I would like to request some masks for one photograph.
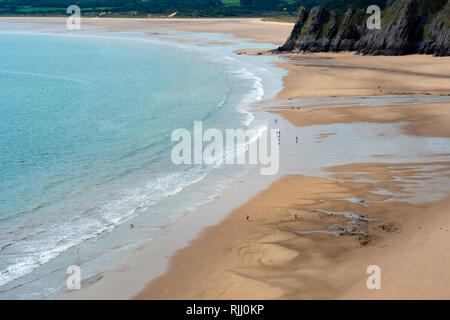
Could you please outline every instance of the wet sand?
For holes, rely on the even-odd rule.
[[[408,151],[428,158],[427,162],[399,162],[402,150],[384,150],[377,144],[370,148],[371,139],[366,137],[368,155],[378,162],[352,163],[350,155],[347,165],[323,166],[326,177],[291,174],[280,179],[248,202],[229,214],[223,223],[208,228],[186,248],[180,250],[172,257],[169,272],[150,283],[135,299],[411,299],[450,299],[448,266],[450,261],[449,248],[450,158],[448,153],[432,153],[421,139],[410,145]],[[344,53],[338,54],[294,55],[280,58],[280,66],[290,72],[284,79],[285,88],[277,97],[288,102],[302,97],[379,96],[405,94],[448,95],[450,91],[450,60],[423,56],[391,57],[362,57]],[[375,107],[349,103],[338,106],[330,98],[329,103],[318,103],[307,106],[294,103],[277,107],[269,105],[266,110],[287,120],[297,128],[301,140],[302,128],[325,127],[356,124],[363,128],[365,123],[380,126],[379,139],[391,140],[390,132],[383,132],[383,126],[398,128],[404,137],[449,138],[450,102],[445,102],[379,106]],[[369,276],[366,271],[372,264],[381,268],[381,290],[368,290],[366,283]],[[314,141],[300,141],[307,144],[316,144],[339,135],[339,132],[320,133]],[[364,141],[365,132],[354,132]],[[436,201],[432,193],[442,193]],[[435,156],[446,160],[434,161]],[[318,153],[318,159],[326,155]]]
[[[431,204],[413,205],[398,201],[386,201],[391,197],[370,193],[384,184],[386,188],[402,189],[393,179],[395,175],[412,176],[413,172],[407,169],[410,164],[400,164],[390,171],[387,165],[376,165],[367,168],[368,172],[381,170],[389,177],[376,183],[365,183],[349,180],[340,182],[334,179],[290,175],[281,179],[240,208],[234,211],[220,225],[209,228],[187,248],[181,250],[173,257],[170,272],[155,281],[135,298],[142,299],[329,299],[355,298],[449,298],[447,269],[449,260],[448,250],[450,245],[448,231],[450,227],[447,208],[450,203],[450,198]],[[366,268],[370,265],[379,265],[382,271],[382,290],[368,290],[366,286],[367,275]],[[352,202],[345,199],[353,197],[361,200]],[[344,213],[358,216],[351,218],[345,217]],[[339,231],[340,236],[333,235],[331,231]],[[450,163],[445,163],[447,176]],[[246,221],[245,215],[250,215],[250,221]]]
[[[450,203],[450,154],[428,153],[428,162],[397,162],[397,154],[378,154],[373,150],[372,158],[378,162],[351,163],[323,168],[326,178],[292,174],[283,177],[245,204],[232,212],[221,224],[208,228],[186,248],[180,250],[172,257],[169,272],[155,280],[135,298],[140,299],[382,299],[450,299],[448,267],[450,260],[450,247],[448,207]],[[338,107],[329,104],[295,108],[291,106],[272,108],[271,113],[285,118],[298,129],[337,124],[362,123],[387,124],[400,127],[405,136],[448,138],[450,133],[448,126],[450,103],[442,103],[373,107],[364,107],[350,104]],[[369,290],[366,285],[368,275],[365,270],[373,264],[381,268],[382,290]],[[317,141],[306,141],[301,143],[319,143],[340,133],[331,132],[318,135]],[[419,143],[410,147],[421,153],[425,147]],[[431,194],[440,191],[443,195],[437,200],[432,199]],[[370,145],[372,139],[367,135],[366,140]],[[448,159],[436,162],[435,157]],[[387,132],[385,139],[391,139]]]
[[[289,62],[282,62],[278,65],[290,72],[284,79],[285,88],[277,97],[281,99],[286,99],[300,97],[328,97],[384,95],[399,94],[421,94],[448,95],[450,86],[450,57],[437,58],[423,55],[414,55],[397,57],[377,56],[361,56],[350,53],[320,53],[322,54],[292,55],[280,55]]]
[[[301,127],[313,125],[326,125],[340,123],[355,123],[359,122],[372,123],[402,123],[401,128],[407,134],[417,136],[439,137],[450,138],[450,102],[437,103],[376,107],[354,106],[332,107],[316,109],[314,107],[302,106],[291,106],[272,108],[271,112],[282,116],[296,126]]]

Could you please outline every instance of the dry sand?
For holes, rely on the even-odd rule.
[[[361,56],[350,53],[322,53],[305,55],[297,54],[280,55],[289,61],[278,63],[279,66],[290,72],[284,79],[285,88],[277,97],[283,99],[303,97],[368,96],[379,95],[402,94],[422,94],[445,95],[450,94],[450,57],[435,58],[431,56],[415,55],[397,57],[377,56]]]
[[[257,18],[211,19],[191,19],[175,18],[171,19],[117,18],[82,18],[81,22],[82,30],[77,32],[83,32],[83,26],[94,27],[100,31],[109,31],[113,32],[128,31],[134,31],[145,32],[154,35],[159,34],[164,35],[166,30],[197,32],[220,33],[230,34],[240,38],[248,39],[250,42],[271,43],[277,45],[282,45],[292,31],[293,24],[289,23],[263,21]],[[18,17],[6,18],[0,20],[21,23],[26,23],[35,22],[41,24],[45,24],[60,25],[65,33],[66,18],[22,18]]]

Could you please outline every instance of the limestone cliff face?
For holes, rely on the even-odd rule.
[[[427,25],[425,25],[424,32],[424,38],[419,45],[418,53],[433,54],[439,56],[450,56],[450,2],[448,0],[444,8],[438,12],[435,16],[431,18],[431,22]]]
[[[416,53],[432,54],[438,56],[450,56],[450,0],[398,0],[389,2],[386,8],[381,15],[381,30],[369,30],[365,24],[369,16],[364,10],[349,9],[343,16],[334,12],[330,12],[323,7],[316,7],[308,11],[305,7],[300,8],[297,22],[285,44],[275,51],[280,52],[290,51],[299,52],[355,51],[359,53],[369,55],[402,55]]]

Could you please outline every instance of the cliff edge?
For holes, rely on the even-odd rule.
[[[381,29],[367,29],[367,20],[370,15],[364,10],[349,9],[345,14],[329,11],[321,6],[308,10],[304,7],[300,8],[297,21],[289,37],[284,45],[274,51],[278,53],[287,52],[325,52],[354,51],[366,55],[384,55],[431,54],[438,56],[450,56],[450,0],[396,0],[389,1],[385,9],[381,13]]]

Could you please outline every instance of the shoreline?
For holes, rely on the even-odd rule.
[[[332,145],[355,132],[366,139],[366,143],[377,142],[377,148],[383,143],[375,139],[377,135],[400,134],[411,137],[398,126],[401,121],[417,122],[418,118],[427,127],[436,116],[442,123],[434,129],[440,138],[448,138],[448,131],[445,127],[448,107],[417,116],[418,109],[404,112],[391,111],[397,118],[392,122],[377,117],[377,111],[354,112],[349,104],[339,110],[333,100],[329,98],[326,115],[310,110],[294,100],[310,96],[306,92],[314,92],[313,97],[334,97],[345,90],[344,97],[370,92],[382,99],[387,94],[401,93],[401,86],[386,92],[376,92],[378,88],[372,80],[363,90],[359,89],[360,76],[385,80],[391,71],[366,68],[362,76],[360,66],[352,66],[346,53],[281,58],[277,65],[290,73],[283,79],[284,88],[275,101],[293,101],[292,105],[303,110],[272,109],[270,100],[262,104],[271,110],[259,109],[273,125],[276,118],[283,135],[282,154],[283,167],[279,174],[266,179],[256,173],[256,168],[228,186],[221,196],[180,218],[149,244],[136,251],[117,267],[83,283],[89,286],[77,292],[63,294],[62,299],[96,298],[105,299],[188,299],[192,298],[203,299],[334,298],[353,297],[374,298],[361,284],[367,277],[362,265],[376,254],[383,256],[382,267],[391,268],[392,252],[404,249],[408,238],[417,228],[417,223],[422,226],[414,237],[416,243],[432,236],[434,245],[444,247],[448,236],[440,228],[448,229],[448,220],[443,213],[448,200],[428,201],[423,204],[398,204],[405,199],[396,199],[395,203],[384,204],[396,193],[408,197],[407,183],[413,181],[419,183],[429,177],[428,163],[422,161],[406,162],[394,151],[390,154],[370,154],[369,157],[386,163],[386,167],[378,164],[364,166],[344,154],[340,160],[332,159],[334,152],[320,153],[320,160],[303,155],[305,151],[311,154]],[[442,91],[442,74],[449,68],[448,58],[444,69],[436,68],[438,79],[433,83],[420,68],[429,68],[431,59],[420,56],[413,59],[423,63],[415,75],[401,72],[394,82],[406,83],[420,79],[424,83],[415,90],[417,94],[429,94],[439,81],[437,92]],[[328,214],[353,210],[371,219],[375,216],[379,221],[365,223],[362,229],[349,230],[341,237],[316,231],[337,231],[328,229],[330,225],[339,224],[344,227],[354,220],[344,215]],[[437,166],[450,167],[450,152],[437,155],[432,152],[425,152],[420,156]],[[410,140],[420,143],[419,147],[428,148],[429,143],[439,144],[434,134],[416,127],[410,129],[426,140]],[[335,81],[342,70],[341,63],[350,64],[354,76],[344,81]],[[185,26],[174,28],[192,32],[208,32],[212,25]],[[246,25],[237,25],[234,30],[225,32],[244,39],[257,29],[237,32]],[[417,253],[410,247],[408,253],[418,259],[431,249],[427,244]],[[308,66],[295,64],[298,59],[321,60],[319,65]],[[272,33],[265,36],[269,43],[277,44],[285,40]],[[419,217],[411,222],[399,213],[416,212]],[[306,112],[316,113],[301,126],[297,126]],[[422,211],[440,213],[433,223]],[[216,32],[230,25],[213,22]],[[321,91],[316,87],[325,80],[331,86]],[[399,270],[394,270],[386,275],[394,282]],[[252,213],[250,224],[243,219],[249,209]],[[357,121],[348,121],[349,111],[357,115]],[[399,292],[391,288],[388,297],[398,297]],[[439,287],[437,293],[448,298],[448,292]],[[373,121],[367,133],[364,124],[369,118]],[[250,42],[260,43],[263,36],[256,35]],[[376,62],[378,57],[367,57],[364,61]],[[118,25],[115,30],[134,30]],[[293,142],[296,136],[300,136],[300,146]],[[260,22],[264,23],[289,25],[285,22]],[[336,65],[322,62],[335,59]],[[363,179],[368,178],[375,181],[372,185]],[[296,283],[298,291],[292,290],[292,283]],[[346,276],[345,270],[352,270],[353,274]],[[309,79],[319,69],[316,79]],[[448,185],[445,181],[443,191],[448,191]],[[306,83],[307,87],[299,87],[298,83]],[[327,113],[335,113],[335,118],[329,117]],[[385,246],[391,248],[387,254],[384,250]],[[395,179],[403,179],[404,186]],[[388,216],[381,215],[383,211],[389,212]],[[356,263],[349,265],[346,258]],[[299,234],[311,231],[315,234]],[[386,192],[377,193],[380,188]],[[377,293],[379,298],[387,297]]]
[[[450,81],[450,57],[434,57],[430,55],[390,56],[360,56],[350,52],[330,54],[288,55],[286,57],[291,63],[279,65],[290,73],[284,79],[285,89],[278,95],[278,99],[288,99],[294,97],[332,97],[365,96],[380,96],[398,94],[443,95],[449,95]]]
[[[82,299],[130,299],[144,289],[148,283],[168,272],[171,258],[179,250],[189,246],[192,240],[200,236],[207,227],[220,224],[232,210],[268,187],[269,183],[264,179],[259,179],[260,175],[254,172],[244,174],[242,178],[227,185],[219,199],[215,198],[210,202],[202,205],[194,211],[186,214],[170,225],[166,227],[162,233],[157,236],[150,242],[132,253],[117,266],[101,274],[99,278],[82,280],[82,290],[64,293],[61,298],[65,300]]]
[[[200,226],[198,229],[197,225],[202,223],[209,224],[208,219],[216,219],[215,217],[211,217],[205,216],[203,219],[199,218],[193,219],[192,226],[193,227],[186,231],[183,230],[183,223],[187,220],[183,217],[180,222],[176,222],[181,233],[184,232],[186,233],[186,237],[179,237],[178,245],[174,243],[173,246],[162,243],[161,246],[161,251],[160,258],[155,263],[155,273],[161,272],[165,272],[165,256],[170,255],[174,251],[180,246],[184,246],[191,239],[196,237],[196,232],[200,232],[202,227]],[[94,277],[90,277],[87,279],[82,281],[83,285],[86,285],[90,287],[90,285],[99,281],[103,282],[102,279],[105,279],[109,273],[105,272],[106,273],[101,273]],[[112,290],[117,294],[113,298],[121,297],[122,298],[130,298],[140,290],[133,287],[132,283],[129,288],[130,291],[126,294],[124,289],[120,293],[116,290]],[[230,198],[236,199],[244,194],[244,200],[251,196],[251,192],[245,193],[246,189],[247,188],[241,187],[241,192]],[[73,295],[78,297],[83,298],[89,294],[80,291],[73,293]],[[70,292],[67,296],[64,292],[60,295],[58,295],[59,298],[66,299],[72,299],[72,295]],[[220,50],[225,50],[224,45],[215,43],[211,44]],[[118,273],[122,273],[123,264],[119,264],[118,268],[111,268],[115,271],[110,272],[118,271]],[[144,273],[148,269],[143,265],[145,270],[142,272],[143,276],[142,277],[137,285],[138,286],[142,285],[142,279],[146,279]],[[263,63],[258,63],[260,64],[255,64],[255,67],[259,65],[266,67],[271,70],[271,66]],[[268,89],[269,89],[270,84],[277,84],[273,79],[268,79]],[[229,204],[225,203],[224,206],[227,205],[226,209],[222,211],[227,212],[233,207],[229,207]],[[158,250],[158,244],[156,244],[148,251],[154,250]],[[257,193],[259,185],[256,185],[250,189],[254,189]],[[125,288],[121,285],[113,286],[113,288]],[[96,299],[102,296],[102,293],[100,293],[95,295]],[[175,38],[170,40],[178,46],[175,42],[178,39]],[[210,40],[205,36],[204,41],[205,43]],[[37,28],[32,30],[38,30],[35,32],[39,33],[39,27],[35,27]],[[41,29],[45,30],[48,27],[44,25]],[[197,34],[193,34],[185,33],[192,37]],[[171,227],[170,225],[169,227],[164,229],[164,232]],[[241,57],[244,59],[238,59],[244,61],[248,59]],[[120,230],[123,231],[122,229],[127,229],[127,225]],[[154,277],[151,275],[147,275],[151,278]],[[236,182],[236,184],[241,184],[241,182]],[[128,278],[133,275],[128,274]],[[279,81],[281,85],[281,76]],[[271,89],[266,91],[270,93]],[[218,221],[213,220],[215,224]],[[109,279],[105,282],[109,283]],[[136,27],[139,29],[141,26]],[[186,214],[189,216],[191,213]],[[233,64],[241,66],[235,63]],[[260,185],[264,185],[261,182]],[[201,220],[199,224],[199,219]],[[32,28],[35,28],[33,25]],[[186,34],[182,34],[182,36],[184,35]],[[242,45],[241,43],[238,44]],[[127,280],[124,281],[128,282]],[[79,35],[82,36],[84,35]],[[159,267],[159,272],[158,270]],[[89,273],[84,273],[87,274]]]
[[[84,299],[88,298],[101,299],[126,299],[131,298],[137,293],[144,288],[146,283],[167,272],[168,258],[178,250],[188,245],[190,241],[202,233],[204,228],[221,222],[230,211],[240,204],[244,204],[247,200],[266,188],[279,176],[264,178],[255,173],[259,168],[248,167],[248,172],[241,173],[240,178],[228,184],[222,192],[221,198],[216,198],[193,211],[187,213],[173,223],[164,228],[163,233],[157,236],[149,243],[132,253],[118,265],[104,272],[93,278],[82,280],[82,290],[62,293],[60,299]],[[205,43],[220,46],[229,45],[229,43],[219,43],[202,40],[183,39],[179,36],[160,38],[197,44]],[[273,118],[272,114],[266,113],[267,118]],[[256,120],[267,119],[259,115]],[[148,265],[152,265],[152,271],[148,270]],[[120,293],[115,289],[121,288]],[[213,210],[215,215],[209,214]],[[127,270],[126,274],[121,270]]]
[[[394,154],[372,154],[373,162],[356,163],[348,160],[339,165],[325,168],[326,176],[305,176],[300,173],[284,175],[243,205],[229,213],[221,223],[208,227],[186,247],[177,251],[172,257],[168,272],[150,283],[134,299],[362,299],[441,299],[450,297],[443,275],[450,259],[448,254],[450,221],[445,211],[450,202],[450,153],[436,154],[431,150],[424,156],[425,162],[403,162]],[[381,266],[383,274],[383,291],[369,290],[365,287],[367,277],[366,268],[373,264]],[[420,127],[403,130],[404,135],[418,138],[432,136],[450,138],[450,132],[445,121],[437,125],[441,131],[437,134],[422,131]],[[272,113],[287,119],[292,126],[297,123],[291,114],[306,111],[286,109]],[[317,144],[332,138],[340,132],[316,134]],[[450,102],[442,102],[447,108],[440,115],[448,121],[450,117]],[[410,263],[425,257],[427,262],[411,269]],[[296,129],[313,127],[317,119],[306,119],[310,124]],[[388,106],[372,108],[373,114]],[[345,113],[347,107],[334,107]],[[387,125],[400,126],[402,121]],[[250,215],[250,222],[245,221],[245,215]],[[324,115],[319,114],[317,118],[321,121]],[[385,119],[378,119],[380,126]],[[432,193],[439,193],[436,199]],[[417,282],[410,282],[412,276]]]
[[[379,162],[371,166],[370,161],[360,164],[349,160],[335,172],[328,166],[323,166],[328,176],[306,176],[300,172],[296,174],[286,174],[243,205],[229,213],[221,223],[207,228],[187,247],[179,250],[172,257],[168,272],[150,283],[134,299],[406,299],[435,299],[450,298],[450,293],[444,284],[445,267],[433,268],[442,258],[448,266],[448,231],[450,224],[445,208],[450,203],[449,190],[450,153],[435,153],[420,139],[449,139],[450,133],[447,124],[450,119],[450,103],[447,98],[450,87],[450,59],[418,55],[403,57],[359,57],[350,53],[297,55],[285,58],[277,66],[290,72],[283,80],[285,86],[275,100],[285,102],[286,107],[271,107],[269,102],[265,110],[288,121],[297,129],[319,126],[323,128],[367,123],[396,130],[407,137],[417,137],[419,145],[408,150],[417,153],[416,157],[432,159],[426,162],[403,162],[398,158],[400,150],[390,150],[391,154],[377,153],[376,147],[371,157]],[[443,96],[443,101],[430,104],[390,104],[374,108],[330,103],[317,111],[313,102],[307,108],[301,103],[302,98],[365,97],[385,97],[405,94]],[[387,281],[383,283],[385,290],[373,291],[365,287],[367,277],[366,268],[372,264],[379,264]],[[443,175],[443,183],[435,186],[431,183],[411,191],[408,185],[435,178],[435,172],[427,166],[439,167],[436,172]],[[339,128],[333,128],[333,132],[319,134],[313,143],[320,143],[339,133]],[[408,263],[425,258],[429,262],[407,271]],[[359,220],[341,218],[348,211],[362,213]],[[350,75],[343,81],[335,81],[343,69],[350,70]],[[342,191],[342,186],[354,185],[354,192]],[[391,85],[388,90],[377,83],[385,83],[391,77]],[[282,200],[287,192],[294,199],[286,202]],[[431,194],[436,187],[440,193],[436,200]],[[317,90],[325,82],[330,85],[324,90]],[[365,78],[370,81],[361,89],[360,85]],[[243,219],[247,214],[252,218],[249,224]],[[304,59],[309,62],[298,65],[296,61]],[[408,243],[412,237],[416,247]],[[312,199],[303,195],[312,192]],[[381,129],[380,136],[389,135]],[[387,68],[390,64],[395,65],[397,69]],[[408,200],[411,194],[418,200]],[[410,284],[410,277],[418,280]]]
[[[369,96],[404,95],[450,95],[448,89],[450,85],[450,57],[435,57],[431,55],[415,54],[400,56],[370,56],[358,55],[354,52],[322,53],[275,53],[262,49],[245,49],[236,51],[237,54],[244,54],[252,56],[272,56],[277,57],[281,60],[274,64],[289,73],[282,79],[285,87],[277,96],[278,100],[290,100],[298,98],[354,97]]]
[[[219,19],[211,18],[178,18],[174,19],[156,18],[82,18],[81,23],[93,28],[105,28],[111,32],[118,31],[158,32],[163,32],[168,30],[175,31],[186,31],[194,33],[219,33],[233,36],[251,43],[270,43],[276,45],[281,45],[285,40],[289,34],[294,24],[290,23],[269,21],[264,21],[260,18],[223,18]],[[44,24],[48,23],[61,22],[61,27],[65,30],[67,18],[62,18],[55,17],[51,18],[35,17],[0,17],[0,20],[19,22],[25,22],[37,21]],[[83,32],[83,28],[77,32]],[[195,23],[200,21],[202,23]]]
[[[111,292],[117,287],[126,288],[124,298],[133,297],[139,299],[183,299],[198,298],[202,299],[241,298],[263,299],[272,298],[323,298],[362,297],[370,299],[377,297],[368,293],[357,284],[366,278],[366,274],[354,266],[345,265],[343,256],[358,261],[360,268],[365,258],[364,248],[374,252],[382,250],[383,246],[399,245],[403,242],[393,242],[392,237],[401,237],[403,232],[412,232],[417,226],[407,227],[411,222],[391,217],[384,217],[384,222],[368,227],[376,230],[374,238],[381,237],[378,241],[373,240],[371,233],[360,242],[368,241],[367,245],[361,246],[354,238],[360,236],[352,235],[341,236],[338,242],[341,249],[336,250],[344,255],[338,257],[334,251],[332,256],[340,263],[341,269],[324,269],[315,271],[317,277],[307,271],[307,277],[302,279],[307,282],[309,288],[318,288],[315,293],[303,295],[298,292],[294,294],[288,294],[272,284],[265,284],[241,275],[227,273],[225,276],[222,266],[217,266],[213,261],[196,263],[195,261],[201,261],[215,251],[224,252],[226,247],[233,252],[232,248],[244,246],[248,239],[226,244],[230,223],[245,234],[245,222],[241,223],[245,208],[255,203],[260,203],[259,198],[268,193],[272,193],[283,188],[282,183],[292,177],[292,171],[295,171],[295,165],[289,165],[286,169],[270,181],[263,182],[256,173],[247,175],[247,180],[243,179],[244,183],[236,182],[227,189],[220,198],[187,215],[168,228],[165,233],[151,244],[143,248],[132,257],[122,267],[126,272],[120,272],[120,268],[105,274],[109,278],[108,282],[96,282],[78,295],[67,296],[64,298],[91,297],[108,298],[105,292]],[[262,249],[250,247],[246,249],[250,255],[239,256],[235,256],[227,262],[223,260],[224,255],[211,255],[218,261],[228,264],[241,270],[240,262],[244,261],[244,269],[249,267],[246,263],[250,260],[250,268],[256,268],[252,271],[264,277],[270,275],[263,270],[279,265],[288,264],[297,259],[299,254],[273,245]],[[277,100],[290,100],[305,97],[295,91],[297,80],[296,75],[299,71],[298,66],[289,67],[293,63],[283,57],[281,62],[275,64],[290,72],[283,80],[285,87],[278,95]],[[308,252],[317,248],[318,252],[332,252],[325,245],[334,243],[335,236],[317,233],[303,236],[308,239],[308,245],[299,251]],[[273,233],[257,235],[258,241],[273,243],[277,241],[294,241],[289,231],[281,230]],[[281,130],[292,130],[296,122],[285,114],[290,111],[281,110],[264,112],[278,118]],[[340,274],[340,278],[334,277],[324,286],[314,282],[318,278],[330,272]],[[326,225],[321,221],[311,221],[311,225],[318,229],[328,227],[330,216],[325,214]],[[400,191],[400,187],[394,183],[384,181],[379,184],[392,191]],[[318,96],[334,97],[339,88],[331,88],[330,92],[318,94]],[[385,200],[388,196],[372,194],[368,196],[372,201]],[[129,286],[130,273],[139,278],[134,287]],[[359,271],[349,276],[344,276],[341,271],[347,268]],[[384,70],[369,70],[369,77],[388,72]],[[441,207],[445,200],[430,203],[430,208]],[[254,265],[254,259],[268,261],[264,266]],[[339,289],[330,290],[331,281],[340,284]],[[333,216],[331,222],[347,223],[347,219],[337,219]],[[285,153],[286,161],[295,160],[295,155]],[[297,176],[293,179],[327,179],[323,177],[319,178]],[[312,259],[309,263],[322,265],[321,259]],[[345,59],[348,53],[329,56]],[[372,95],[383,97],[383,92],[377,93],[370,88]],[[323,133],[320,139],[326,139],[336,133],[330,132],[330,136]],[[220,284],[203,287],[205,277],[208,283]],[[156,270],[148,272],[150,266],[160,265]],[[360,96],[361,92],[353,90],[351,96]],[[185,270],[191,270],[192,267],[196,272],[185,274]],[[209,273],[216,274],[216,278],[208,278]],[[413,59],[432,60],[422,56]],[[200,227],[198,221],[209,221]],[[222,241],[216,240],[218,235],[223,234]],[[410,206],[407,210],[423,210]],[[422,220],[418,219],[420,224],[426,224],[426,219]],[[309,248],[311,240],[317,247]],[[352,177],[341,174],[339,179]],[[354,198],[354,194],[345,194],[349,198]],[[398,297],[396,290],[390,297]],[[280,220],[293,219],[291,215]],[[163,257],[165,261],[161,263],[156,261]],[[189,232],[183,227],[190,224]],[[415,94],[424,94],[419,89]],[[426,238],[431,234],[420,234]],[[370,60],[377,60],[377,57],[370,57]],[[379,228],[384,225],[388,231]],[[210,243],[217,243],[212,249]],[[292,265],[286,269],[292,272]],[[110,298],[118,298],[113,293]],[[386,162],[390,161],[392,157],[387,157]],[[294,90],[288,90],[291,84]],[[233,206],[227,200],[233,200]],[[308,204],[310,200],[306,199],[304,203]],[[447,222],[441,215],[441,221]],[[353,292],[349,288],[357,287]],[[447,294],[440,289],[440,294]],[[262,297],[259,292],[266,292]],[[396,121],[392,121],[392,125],[396,125]],[[242,296],[238,294],[244,289]],[[224,292],[218,296],[216,292]],[[380,155],[382,159],[387,155]],[[203,274],[204,278],[197,278]],[[330,291],[330,295],[323,294]],[[253,184],[249,189],[248,184]],[[376,241],[374,246],[371,241]],[[179,292],[184,292],[180,297]],[[382,298],[387,296],[377,295]],[[383,122],[378,120],[374,123]],[[255,234],[249,236],[254,238]],[[346,203],[345,208],[350,204]],[[382,255],[389,256],[382,252]],[[209,214],[214,211],[214,215]],[[272,223],[281,223],[277,221]],[[265,255],[267,251],[269,256]]]

